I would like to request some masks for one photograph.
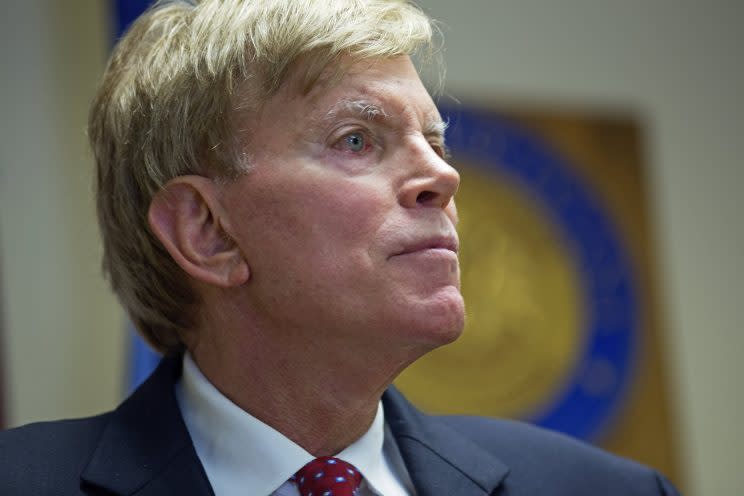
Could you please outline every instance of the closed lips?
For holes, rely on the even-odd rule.
[[[457,238],[446,236],[448,237],[438,237],[425,239],[413,242],[405,246],[403,250],[393,255],[394,256],[399,255],[403,255],[420,251],[432,249],[442,249],[451,251],[457,254],[458,248],[458,243]]]

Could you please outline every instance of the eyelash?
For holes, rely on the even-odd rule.
[[[451,157],[450,151],[448,147],[444,144],[430,143],[430,145],[437,155],[445,161],[449,161]]]
[[[357,135],[361,136],[364,141],[364,149],[359,151],[349,150],[345,148],[341,150],[356,155],[360,155],[369,151],[374,145],[374,141],[371,137],[369,132],[361,129],[357,129],[346,133],[338,139],[334,145],[334,148],[341,149],[348,143],[347,141],[350,136]],[[444,160],[448,161],[451,157],[449,149],[446,145],[430,142],[431,149]]]

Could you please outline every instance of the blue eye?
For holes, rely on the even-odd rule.
[[[344,141],[348,149],[353,152],[360,152],[364,150],[366,146],[366,142],[364,136],[360,133],[356,132],[347,135],[344,137]]]

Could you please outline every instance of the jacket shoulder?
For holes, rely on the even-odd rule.
[[[437,419],[486,451],[492,453],[510,467],[509,480],[521,486],[532,487],[536,493],[551,494],[558,487],[594,488],[595,494],[620,494],[677,496],[678,492],[664,477],[654,470],[635,462],[609,453],[591,445],[562,434],[517,421],[465,416],[444,416]]]
[[[97,416],[79,419],[35,423],[0,432],[0,494],[7,496],[33,495],[83,494],[80,490],[80,475],[88,462],[110,414],[103,414]]]

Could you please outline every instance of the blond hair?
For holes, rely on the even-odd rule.
[[[103,268],[126,310],[145,339],[162,353],[181,348],[183,332],[194,327],[194,310],[199,301],[185,273],[180,269],[148,227],[147,212],[154,194],[169,180],[180,175],[197,174],[229,179],[248,171],[249,165],[232,126],[237,110],[255,108],[281,86],[300,57],[311,60],[304,78],[309,87],[333,61],[343,56],[360,59],[406,55],[432,47],[433,22],[415,6],[403,0],[205,0],[201,1],[161,1],[138,18],[114,49],[92,106],[89,121],[89,135],[97,167],[96,188],[98,217],[103,239]]]

